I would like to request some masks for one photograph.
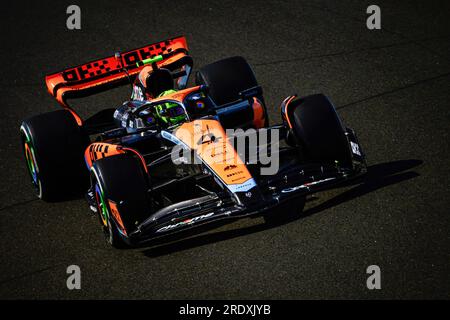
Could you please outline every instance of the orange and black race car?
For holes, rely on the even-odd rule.
[[[108,242],[114,246],[139,245],[156,238],[222,219],[264,215],[267,220],[275,219],[283,213],[279,210],[269,210],[283,204],[290,204],[293,211],[302,211],[306,195],[328,188],[365,173],[366,169],[364,155],[354,132],[342,124],[331,102],[322,94],[303,97],[289,96],[279,105],[283,123],[270,126],[262,91],[250,66],[242,57],[227,58],[202,67],[195,74],[195,86],[188,87],[188,81],[193,65],[184,37],[177,37],[94,61],[46,76],[48,92],[62,105],[63,109],[30,117],[23,121],[20,129],[27,166],[38,197],[46,201],[57,201],[84,192],[91,210],[97,214]],[[133,89],[131,99],[118,107],[101,110],[87,119],[82,119],[69,105],[67,100],[86,96],[130,83]]]

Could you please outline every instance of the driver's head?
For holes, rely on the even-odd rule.
[[[138,76],[138,80],[143,87],[147,95],[153,98],[157,97],[163,92],[174,88],[174,83],[172,73],[168,69],[162,68],[154,68],[150,66],[145,66],[140,72]]]
[[[174,125],[186,121],[186,115],[184,110],[179,104],[166,102],[155,107],[155,110],[159,118],[164,122],[169,125]],[[167,90],[161,93],[158,97],[160,97],[171,94],[177,91],[172,89],[171,90]]]

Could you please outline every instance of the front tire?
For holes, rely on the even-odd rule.
[[[351,166],[351,154],[348,141],[345,134],[345,130],[337,113],[334,107],[327,97],[322,94],[316,94],[292,101],[288,108],[292,111],[287,114],[291,121],[293,133],[296,141],[299,145],[306,160],[314,162],[332,162],[337,161],[340,165]]]
[[[107,242],[114,247],[121,248],[129,246],[127,235],[134,230],[137,224],[143,221],[150,216],[151,208],[151,204],[148,193],[149,187],[148,177],[145,172],[140,161],[131,155],[127,154],[122,154],[101,159],[94,162],[91,170],[92,174],[92,185],[96,200],[99,217]]]

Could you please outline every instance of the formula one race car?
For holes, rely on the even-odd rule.
[[[92,211],[96,213],[109,243],[114,246],[139,245],[156,238],[222,219],[264,215],[273,219],[273,208],[287,202],[301,212],[307,195],[333,186],[366,172],[364,155],[354,132],[343,126],[331,102],[322,93],[305,97],[289,96],[280,105],[282,124],[269,126],[267,111],[262,92],[249,65],[242,56],[227,58],[200,68],[196,73],[194,87],[187,86],[193,63],[184,37],[178,37],[64,70],[46,77],[47,90],[62,105],[63,109],[31,117],[23,121],[20,129],[26,161],[38,197],[47,201],[57,201],[83,190]],[[116,108],[105,109],[84,120],[68,105],[67,99],[83,97],[130,83],[134,86],[131,100]],[[273,163],[263,163],[260,157],[268,154]],[[278,161],[276,170],[267,175],[269,166]],[[239,141],[244,141],[244,148],[235,147]],[[143,75],[144,67],[149,71]]]

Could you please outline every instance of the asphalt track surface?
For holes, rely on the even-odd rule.
[[[0,299],[102,299],[107,298],[174,299],[246,298],[255,299],[364,298],[450,298],[450,292],[450,135],[450,30],[448,1],[375,1],[382,9],[382,30],[370,31],[365,26],[367,1],[322,1],[281,2],[175,1],[100,2],[76,1],[82,10],[82,31],[66,30],[66,8],[73,1],[38,2],[11,2],[2,9],[0,22],[2,35],[0,94],[1,99],[0,152]],[[309,202],[301,216],[276,226],[264,224],[262,219],[244,219],[193,235],[189,239],[132,250],[115,250],[105,245],[96,217],[91,216],[83,199],[47,204],[34,198],[21,153],[18,133],[21,120],[30,115],[58,109],[57,104],[45,90],[44,74],[180,34],[186,35],[196,67],[233,55],[242,55],[251,63],[264,91],[273,124],[279,120],[279,102],[292,93],[303,95],[323,92],[332,99],[345,123],[356,131],[367,155],[369,174],[359,183],[319,194]],[[75,102],[83,116],[127,100],[129,88],[125,88]],[[82,290],[66,289],[66,267],[79,264],[82,274]],[[382,273],[382,290],[366,289],[368,265],[379,265]]]

